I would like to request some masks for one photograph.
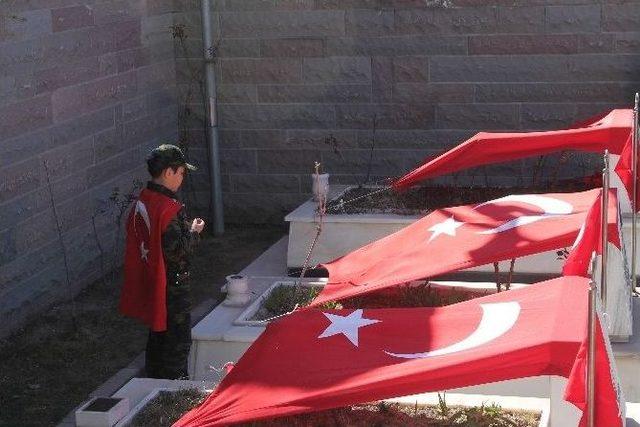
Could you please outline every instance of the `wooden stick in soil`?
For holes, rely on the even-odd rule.
[[[499,268],[499,264],[498,262],[494,262],[493,264],[494,268],[495,278],[497,290],[498,294],[502,290],[501,285]]]
[[[552,183],[551,185],[554,189],[556,186],[558,181],[559,175],[560,170],[566,162],[567,160],[566,155],[567,157],[567,152],[564,150],[560,152],[559,158],[553,173]]]
[[[508,290],[510,290],[510,288],[512,281],[514,270],[515,263],[516,259],[514,258],[512,258],[510,264],[510,268],[506,285],[505,284],[505,289]]]
[[[75,298],[75,294],[71,288],[70,271],[69,263],[66,246],[64,240],[62,228],[59,216],[57,210],[52,188],[50,173],[47,162],[45,160],[43,163],[45,171],[46,182],[55,223],[59,242],[61,246],[67,287],[71,297],[71,310],[72,324],[74,331],[78,332],[77,314]]]
[[[94,214],[91,218],[94,237],[99,253],[100,260],[101,276],[101,280],[103,285],[107,286],[106,278],[105,257],[104,250],[100,242],[99,236],[97,231],[96,220],[96,215]]]
[[[318,195],[318,212],[319,218],[318,222],[316,226],[316,233],[305,258],[300,276],[300,279],[296,285],[296,292],[298,288],[308,269],[311,256],[320,235],[322,231],[322,226],[323,220],[326,210],[326,198],[319,194]],[[319,162],[315,162],[315,171],[316,187],[320,188],[319,180],[320,164]]]

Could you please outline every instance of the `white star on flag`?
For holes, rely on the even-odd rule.
[[[433,232],[428,241],[428,243],[433,240],[441,234],[446,234],[450,236],[456,236],[456,229],[463,225],[465,222],[458,222],[453,217],[449,218],[442,222],[435,224],[428,229],[429,231]]]
[[[379,320],[362,318],[363,310],[361,309],[357,309],[347,316],[343,316],[327,313],[323,313],[331,323],[318,338],[324,338],[339,334],[343,334],[349,341],[357,347],[358,345],[358,329],[362,327],[377,323],[379,322]]]
[[[140,245],[141,259],[148,261],[148,254],[149,250],[145,248],[145,243],[143,242],[142,241]]]

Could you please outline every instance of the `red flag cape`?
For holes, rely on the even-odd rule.
[[[603,116],[598,117],[564,130],[520,133],[494,133],[480,132],[468,140],[445,153],[411,171],[396,181],[393,185],[396,189],[407,188],[422,180],[473,167],[502,162],[565,150],[574,150],[590,152],[602,152],[607,149],[614,154],[620,154],[632,130],[633,112],[629,109],[616,109]]]
[[[320,410],[388,398],[538,375],[557,375],[569,377],[573,392],[585,387],[586,379],[582,367],[580,348],[587,338],[588,278],[563,277],[521,289],[504,292],[441,308],[371,309],[321,311],[313,309],[301,310],[269,325],[205,402],[185,415],[174,426],[214,426]],[[598,394],[596,426],[621,427],[615,384],[608,366],[614,359],[603,349],[606,339],[599,329],[596,383]],[[582,408],[581,396],[571,392],[572,401]]]
[[[177,214],[182,207],[181,203],[162,194],[144,188],[128,216],[124,269],[124,283],[121,294],[120,305],[120,310],[124,315],[139,319],[154,331],[166,331],[166,273],[162,249],[162,234],[170,222]]]
[[[630,200],[632,206],[633,204],[633,172],[632,168],[633,160],[633,150],[632,135],[630,134],[625,144],[619,160],[615,168],[615,172],[619,177],[625,188]],[[640,202],[640,182],[636,187],[636,200]],[[637,213],[640,209],[634,207]]]
[[[574,275],[588,277],[589,267],[593,253],[602,254],[602,219],[601,214],[602,194],[601,192],[589,210],[586,218],[571,249],[568,257],[563,267],[563,275]],[[619,216],[618,210],[618,221],[614,222],[609,221],[608,234],[607,232],[608,241],[613,244],[619,249],[621,249],[621,234]],[[610,191],[609,198],[609,214],[616,208],[617,200],[615,196],[616,192],[615,189]]]
[[[585,192],[508,196],[474,206],[470,205],[437,210],[399,231],[367,245],[331,262],[322,265],[329,271],[329,281],[311,305],[317,306],[328,301],[336,300],[361,294],[402,283],[499,261],[515,258],[570,246],[574,241],[590,207],[601,190],[596,189]],[[608,218],[615,225],[617,218],[617,212],[614,207]]]

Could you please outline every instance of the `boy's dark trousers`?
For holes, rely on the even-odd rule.
[[[175,275],[176,279],[167,282],[167,330],[162,332],[149,331],[145,357],[146,373],[148,378],[183,379],[188,379],[188,359],[191,343],[191,315],[190,288],[187,273],[180,275]]]

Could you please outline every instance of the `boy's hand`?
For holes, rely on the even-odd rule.
[[[204,220],[200,218],[195,218],[192,223],[191,226],[191,231],[194,232],[200,233],[203,231],[205,224]]]

